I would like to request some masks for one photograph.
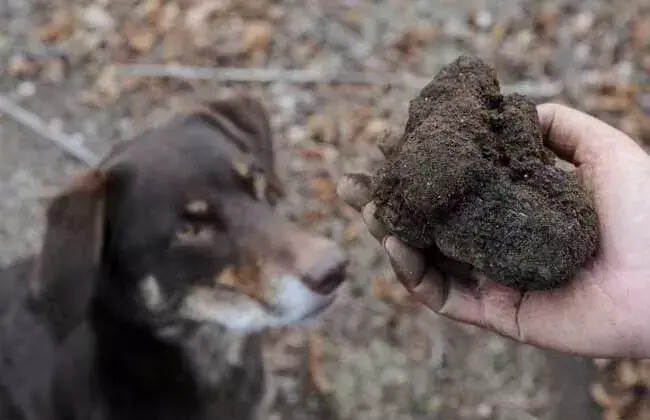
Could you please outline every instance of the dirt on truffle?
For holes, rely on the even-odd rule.
[[[409,117],[402,141],[373,179],[373,198],[377,206],[377,217],[385,223],[390,231],[410,245],[420,248],[437,248],[444,255],[454,260],[469,264],[497,282],[525,290],[548,289],[561,285],[575,273],[596,250],[598,238],[598,221],[591,196],[582,187],[573,174],[557,167],[555,155],[544,146],[536,108],[532,101],[519,94],[502,96],[494,70],[477,58],[461,57],[442,69],[410,104]]]

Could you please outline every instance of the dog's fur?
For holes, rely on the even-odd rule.
[[[0,417],[4,420],[254,419],[259,413],[265,390],[259,332],[265,328],[297,322],[318,312],[332,302],[334,290],[342,281],[343,252],[330,241],[305,233],[274,214],[271,203],[281,190],[273,169],[273,153],[267,116],[259,103],[246,97],[212,103],[116,147],[99,168],[81,177],[51,203],[47,213],[47,227],[40,256],[19,263],[0,273]]]

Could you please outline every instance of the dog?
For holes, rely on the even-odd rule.
[[[128,142],[118,144],[96,169],[81,176],[51,202],[46,214],[47,225],[40,254],[9,267],[0,273],[0,414],[3,420],[202,420],[263,418],[266,385],[261,353],[260,333],[265,329],[295,323],[318,314],[330,304],[344,278],[345,254],[334,242],[299,229],[274,212],[274,203],[283,193],[274,169],[274,158],[268,117],[262,105],[252,98],[240,97],[208,103]]]

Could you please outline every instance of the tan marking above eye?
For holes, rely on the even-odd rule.
[[[192,215],[204,215],[208,212],[209,208],[207,201],[203,200],[194,200],[187,203],[185,207],[186,212]]]

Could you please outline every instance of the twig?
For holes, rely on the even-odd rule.
[[[68,137],[60,133],[55,132],[37,115],[23,108],[4,95],[0,94],[0,113],[4,113],[44,138],[51,141],[61,148],[67,153],[81,162],[91,167],[95,166],[99,161],[98,157],[90,150],[84,146],[72,140]]]
[[[256,82],[267,83],[271,82],[310,83],[333,83],[356,84],[377,84],[377,81],[371,81],[364,75],[356,72],[339,75],[328,75],[315,70],[266,68],[196,67],[174,65],[140,64],[134,65],[123,65],[117,66],[118,74],[133,77],[163,77],[204,80],[212,80],[226,82]]]
[[[257,82],[261,83],[280,82],[285,82],[301,84],[310,83],[374,85],[390,85],[398,87],[417,89],[424,87],[431,79],[409,74],[395,75],[387,77],[366,74],[359,72],[347,72],[340,74],[330,74],[316,70],[269,68],[198,67],[176,65],[151,64],[117,65],[117,71],[119,75],[130,77],[162,77],[192,80],[210,80],[222,82]],[[520,83],[505,85],[504,92],[516,92],[535,97],[543,97],[547,98],[559,95],[563,88],[562,83],[545,81],[541,82],[526,81]]]

